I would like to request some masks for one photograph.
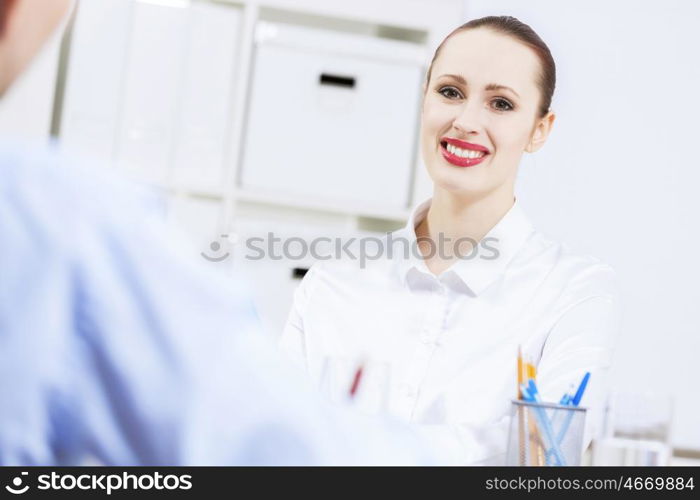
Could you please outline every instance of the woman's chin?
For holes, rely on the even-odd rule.
[[[485,190],[485,183],[482,175],[475,171],[467,172],[468,169],[462,169],[458,167],[441,165],[437,168],[429,169],[428,172],[436,188],[457,194],[465,194],[474,195]]]

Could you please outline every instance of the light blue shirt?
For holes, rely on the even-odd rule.
[[[238,283],[212,274],[175,250],[178,244],[158,220],[156,203],[115,176],[70,165],[52,150],[30,152],[0,146],[0,465],[41,465],[93,463],[128,465],[151,464],[282,464],[415,463],[425,460],[412,438],[394,425],[369,422],[319,403],[293,370],[284,365],[258,330],[256,315],[247,293]]]

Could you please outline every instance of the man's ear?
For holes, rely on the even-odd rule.
[[[5,29],[8,18],[10,14],[16,3],[16,0],[0,0],[0,39],[2,39]]]
[[[2,0],[0,4],[3,8],[3,30],[0,34],[0,98],[4,94],[17,77],[24,71],[41,48],[61,24],[65,20],[75,4],[74,0]]]
[[[543,118],[539,119],[532,133],[530,142],[528,144],[525,149],[526,152],[532,153],[540,149],[544,144],[553,126],[556,116],[553,111],[550,110]]]

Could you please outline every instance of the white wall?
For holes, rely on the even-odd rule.
[[[696,196],[700,177],[697,149],[698,117],[700,113],[700,66],[698,62],[700,3],[674,0],[664,2],[591,0],[572,2],[549,0],[476,0],[464,2],[468,19],[488,15],[512,15],[531,25],[549,45],[558,68],[558,83],[553,106],[559,118],[545,148],[522,162],[518,192],[523,204],[539,229],[611,264],[617,270],[624,303],[624,325],[614,372],[615,387],[674,393],[676,406],[673,440],[676,447],[700,449],[700,389],[700,318],[697,285],[700,280],[700,241],[694,220],[700,212],[700,197]]]

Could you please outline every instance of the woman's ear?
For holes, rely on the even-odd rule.
[[[527,152],[532,153],[540,149],[544,144],[551,130],[556,117],[553,111],[550,110],[543,118],[539,119],[532,133],[530,141],[524,150]]]

